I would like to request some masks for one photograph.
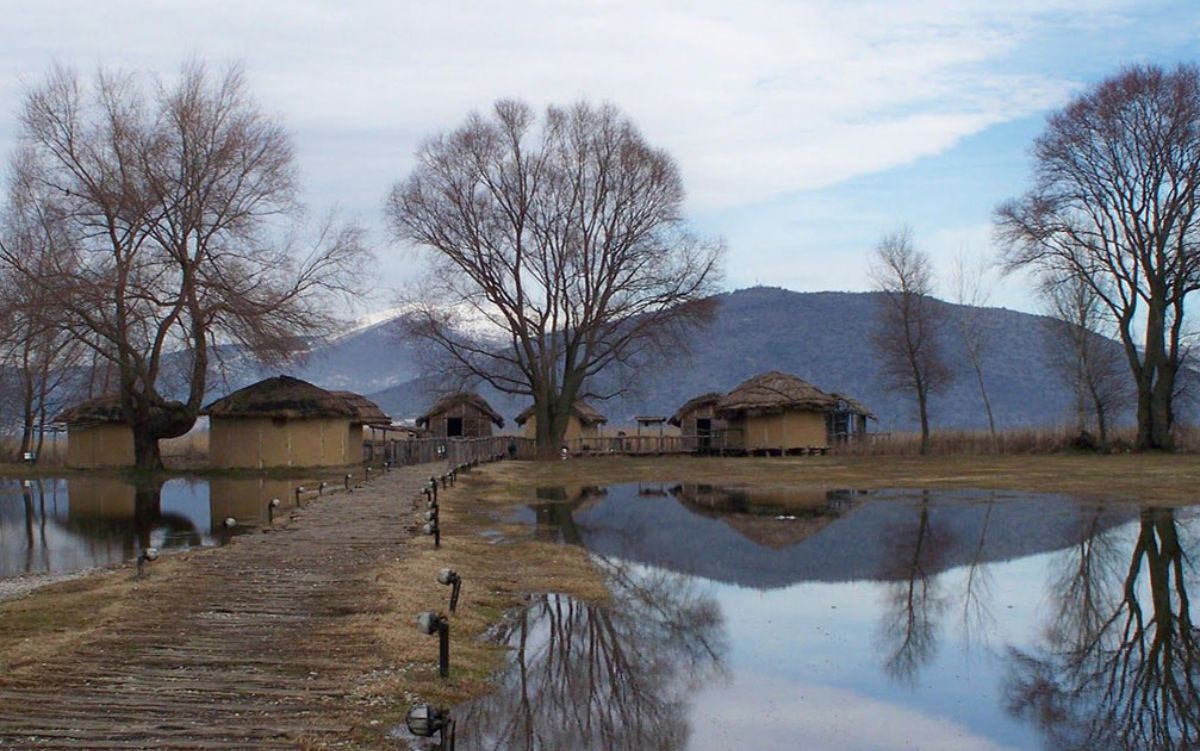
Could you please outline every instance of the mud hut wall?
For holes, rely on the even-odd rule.
[[[786,412],[771,414],[751,414],[730,422],[730,428],[741,428],[744,447],[748,451],[771,449],[780,449],[784,450],[822,446],[827,445],[826,425],[823,412],[791,410]]]
[[[365,428],[362,424],[353,423],[348,426],[345,444],[345,454],[343,458],[343,464],[347,465],[361,463],[364,459]]]
[[[132,431],[127,425],[114,423],[105,423],[91,426],[68,426],[67,467],[82,469],[122,467],[134,466],[135,462],[134,444]]]
[[[210,461],[212,466],[223,468],[248,468],[342,466],[347,464],[349,433],[347,418],[311,418],[295,420],[265,418],[213,418],[211,422]]]

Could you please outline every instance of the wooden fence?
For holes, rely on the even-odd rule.
[[[380,466],[386,462],[392,466],[403,466],[440,461],[444,461],[457,465],[476,460],[483,461],[503,456],[510,458],[532,458],[534,454],[534,443],[531,439],[509,436],[496,436],[483,438],[453,438],[370,440],[364,442],[364,463],[370,466]]]

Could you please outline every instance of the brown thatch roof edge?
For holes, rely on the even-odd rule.
[[[332,394],[343,399],[354,411],[354,416],[352,420],[353,424],[383,426],[391,426],[391,419],[376,403],[357,393],[345,391],[333,391]]]
[[[344,398],[300,379],[282,375],[277,377],[266,379],[238,390],[205,406],[200,414],[218,418],[237,418],[260,417],[298,419],[322,417],[353,418],[356,411]]]
[[[53,419],[53,423],[85,427],[90,425],[109,424],[119,424],[126,423],[120,397],[116,395],[107,395],[86,400],[62,411]]]

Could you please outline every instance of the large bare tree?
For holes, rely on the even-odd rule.
[[[681,215],[684,192],[678,169],[668,154],[647,144],[633,123],[612,105],[549,107],[540,121],[528,104],[499,100],[489,116],[474,114],[457,130],[431,139],[419,150],[416,169],[389,196],[388,215],[397,238],[427,249],[432,267],[413,304],[410,328],[440,351],[449,370],[464,379],[481,380],[504,392],[533,398],[538,445],[545,451],[560,443],[574,402],[585,395],[605,397],[593,377],[610,366],[615,370],[682,341],[681,335],[712,308],[704,300],[715,291],[722,253],[720,244],[702,241],[689,232]],[[463,333],[463,316],[492,328],[500,338],[481,341]]]
[[[1127,384],[1126,369],[1116,345],[1107,338],[1111,330],[1105,307],[1086,280],[1070,272],[1060,276],[1047,275],[1043,280],[1041,292],[1045,308],[1050,317],[1047,327],[1047,342],[1050,359],[1071,387],[1075,396],[1078,430],[1085,431],[1090,416],[1094,418],[1100,445],[1107,445],[1109,424],[1115,411],[1126,404]]]
[[[116,372],[124,414],[133,429],[137,466],[151,470],[161,466],[157,440],[183,434],[192,427],[203,400],[215,343],[238,344],[265,361],[287,358],[300,344],[299,335],[317,332],[331,322],[327,294],[351,289],[363,254],[358,229],[326,223],[312,244],[302,247],[296,239],[301,213],[297,200],[292,146],[282,124],[255,105],[238,67],[217,75],[197,63],[185,65],[176,81],[164,82],[122,73],[101,72],[87,85],[73,72],[59,68],[26,94],[20,119],[23,153],[15,160],[16,184],[33,193],[27,200],[50,204],[61,218],[69,244],[38,265],[19,248],[4,246],[0,258],[29,284],[37,285],[60,302],[68,329]]]
[[[882,361],[882,376],[890,387],[911,392],[915,398],[921,427],[921,454],[928,453],[930,437],[929,396],[950,382],[953,374],[944,362],[939,335],[943,325],[941,313],[932,297],[933,281],[931,262],[928,255],[915,248],[910,229],[903,228],[882,238],[875,251],[870,270],[876,289],[882,294],[873,340]]]
[[[1200,68],[1186,64],[1169,71],[1155,65],[1133,66],[1091,88],[1054,115],[1033,147],[1035,186],[1023,197],[1000,206],[997,215],[998,233],[1007,246],[1007,263],[1012,267],[1035,267],[1060,272],[1066,269],[1086,282],[1114,319],[1137,389],[1138,447],[1151,449],[1173,446],[1174,398],[1183,357],[1187,300],[1200,286],[1200,238],[1197,227],[1197,210],[1200,205]]]

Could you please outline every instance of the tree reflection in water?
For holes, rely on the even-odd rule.
[[[912,685],[919,669],[932,660],[936,653],[938,622],[949,601],[940,590],[938,573],[943,569],[941,561],[949,538],[933,525],[930,517],[929,494],[925,492],[913,524],[889,532],[885,567],[881,573],[885,583],[881,620],[877,637],[877,647],[882,654],[883,669],[896,682]]]
[[[698,590],[693,579],[671,573],[649,570],[614,561],[599,560],[610,577],[611,601],[603,604],[586,603],[563,595],[540,595],[500,636],[515,651],[500,677],[502,689],[457,711],[460,745],[472,749],[519,749],[525,751],[560,749],[617,751],[637,749],[666,751],[685,748],[689,734],[687,705],[691,694],[707,681],[727,679],[724,661],[727,648],[722,614],[715,600]]]
[[[1200,664],[1197,660],[1200,632],[1191,621],[1188,588],[1196,574],[1180,542],[1181,525],[1172,509],[1142,510],[1137,536],[1125,566],[1119,536],[1108,531],[1091,537],[1072,550],[1056,587],[1056,601],[1043,646],[1031,653],[1011,649],[1012,671],[1007,688],[1010,712],[1036,722],[1053,749],[1192,749],[1200,747]]]

